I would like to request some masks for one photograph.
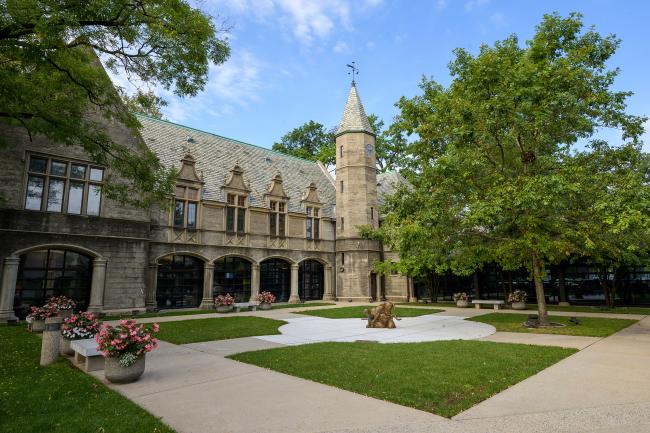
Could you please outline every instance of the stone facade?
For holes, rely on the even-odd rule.
[[[223,257],[238,257],[250,264],[250,274],[244,278],[252,299],[268,279],[265,274],[270,259],[285,265],[283,284],[290,286],[289,302],[300,301],[299,287],[314,283],[312,278],[302,278],[306,262],[315,263],[319,273],[317,288],[323,299],[343,299],[370,300],[384,298],[400,301],[411,300],[409,279],[400,275],[378,276],[372,270],[373,263],[386,257],[397,258],[378,243],[360,238],[355,227],[366,224],[376,226],[379,222],[378,180],[375,169],[374,136],[353,85],[337,136],[337,180],[332,179],[322,165],[171,123],[140,116],[143,127],[139,135],[117,123],[105,125],[114,140],[134,145],[141,139],[157,154],[163,163],[178,170],[178,187],[168,206],[155,206],[148,209],[133,208],[102,197],[97,216],[90,210],[91,178],[81,181],[73,177],[72,168],[81,165],[88,171],[95,166],[81,149],[59,145],[38,137],[31,141],[24,130],[0,124],[0,134],[10,145],[0,151],[0,218],[0,260],[2,264],[0,294],[0,321],[14,318],[16,282],[28,276],[25,254],[41,250],[73,251],[89,258],[92,271],[88,279],[88,308],[97,311],[118,311],[162,307],[156,302],[161,259],[175,255],[196,258],[201,265],[204,280],[199,305],[206,308],[211,305],[215,281],[215,267]],[[33,177],[41,179],[42,209],[28,210],[28,183]],[[66,210],[73,185],[83,185],[82,210],[74,215]],[[56,208],[54,162],[66,165],[69,174],[59,179],[62,205]],[[46,161],[50,168],[42,174],[30,172],[32,157]],[[52,290],[66,282],[54,274],[44,277]],[[47,211],[52,199],[54,211]]]

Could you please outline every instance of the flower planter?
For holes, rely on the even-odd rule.
[[[267,302],[263,302],[259,304],[258,307],[259,310],[270,310],[272,305],[272,304]]]
[[[75,351],[71,349],[71,342],[74,341],[62,336],[60,342],[60,354],[63,356],[73,356]]]
[[[526,308],[526,303],[524,302],[513,302],[511,305],[513,310],[525,310]]]
[[[45,324],[45,320],[43,319],[34,319],[31,323],[31,331],[35,333],[42,333],[44,330]]]
[[[467,308],[469,305],[469,301],[467,300],[460,300],[456,301],[456,306],[459,308]]]
[[[68,309],[64,310],[58,310],[57,315],[57,317],[64,318],[64,319],[71,316],[73,314],[73,310],[71,309]]]
[[[136,381],[141,377],[145,370],[145,355],[142,355],[135,363],[128,367],[123,367],[119,362],[119,358],[115,357],[109,357],[105,358],[105,378],[110,382],[120,384],[131,383]]]
[[[231,305],[218,305],[220,306],[216,306],[216,311],[220,313],[225,313],[229,312],[233,310],[233,306]]]

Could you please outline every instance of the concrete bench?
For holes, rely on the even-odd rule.
[[[75,340],[71,342],[71,348],[75,353],[74,360],[75,364],[82,364],[81,368],[88,372],[104,369],[105,359],[97,349],[97,344],[95,339],[83,339],[81,340]]]
[[[482,304],[493,305],[494,310],[499,310],[499,307],[505,304],[505,302],[501,300],[483,300],[477,299],[479,300],[471,300],[472,304],[474,304],[476,309],[480,309],[480,305]]]
[[[245,309],[249,309],[249,307],[252,311],[256,311],[258,305],[257,303],[249,302],[240,302],[242,303],[237,303],[233,304],[235,311],[236,312],[240,312],[242,308]]]

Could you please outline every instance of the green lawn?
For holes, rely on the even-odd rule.
[[[39,367],[41,341],[38,336],[27,332],[23,326],[8,326],[0,325],[0,431],[4,433],[95,433],[99,432],[112,433],[174,433],[172,429],[128,399],[109,389],[92,377],[71,366],[68,361],[62,360],[48,367]]]
[[[295,308],[299,307],[303,307],[307,308],[308,307],[325,306],[329,306],[336,305],[335,303],[321,302],[311,302],[309,303],[286,304],[278,304],[272,305],[272,309]]]
[[[348,343],[321,343],[234,354],[230,358],[384,400],[430,412],[447,417],[453,416],[576,352],[576,350],[553,347],[458,340],[411,344]],[[340,367],[343,359],[345,368]]]
[[[526,315],[519,314],[497,313],[491,313],[467,319],[492,325],[499,331],[531,333],[557,334],[568,335],[598,337],[606,337],[637,322],[637,320],[623,319],[596,318],[592,317],[578,317],[581,325],[574,325],[569,322],[569,317],[559,316],[549,316],[550,321],[565,324],[568,326],[555,328],[527,328],[521,325],[527,319]]]
[[[350,318],[365,318],[364,309],[371,308],[374,306],[369,305],[367,306],[355,306],[327,309],[304,311],[299,311],[295,313],[335,319]],[[397,307],[393,311],[397,318],[404,317],[413,317],[441,312],[444,310],[428,309],[420,309]]]
[[[249,316],[233,316],[229,317],[187,320],[171,322],[165,322],[160,324],[160,330],[157,337],[165,341],[176,344],[182,344],[247,337],[262,335],[271,335],[280,334],[278,328],[286,323],[285,321]]]
[[[441,308],[456,307],[456,304],[453,302],[440,302],[434,303],[428,302],[430,303],[422,302],[413,302],[411,303],[398,303],[395,305],[400,306],[412,306],[425,307],[434,308],[438,307]],[[492,308],[491,305],[490,308]]]
[[[547,310],[552,311],[579,312],[594,313],[606,313],[627,314],[650,315],[650,308],[646,307],[618,307],[610,308],[603,306],[573,306],[563,307],[555,305],[547,305]],[[538,305],[534,304],[527,304],[527,310],[536,310]]]

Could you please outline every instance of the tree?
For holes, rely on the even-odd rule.
[[[484,263],[497,263],[505,270],[514,270],[524,266],[532,271],[541,324],[548,323],[542,279],[545,266],[584,251],[584,241],[600,223],[583,207],[595,205],[589,195],[590,173],[575,177],[572,153],[579,141],[591,139],[598,127],[620,128],[624,140],[638,145],[645,118],[625,114],[625,100],[631,93],[610,90],[619,70],[608,70],[605,65],[621,42],[613,36],[602,37],[593,28],[584,31],[581,16],[574,13],[565,18],[553,13],[544,17],[533,38],[522,47],[514,35],[491,46],[483,45],[476,57],[462,49],[455,50],[455,58],[449,65],[453,81],[448,88],[425,78],[421,85],[423,94],[410,99],[402,98],[397,105],[401,111],[395,124],[406,134],[412,134],[417,138],[409,146],[410,159],[416,166],[418,175],[413,182],[413,191],[399,200],[388,202],[386,223],[398,228],[383,227],[380,235],[391,237],[401,254],[400,246],[412,231],[418,238],[414,243],[435,248],[439,252],[423,258],[437,261],[435,265],[461,272]],[[417,211],[413,215],[403,211],[406,205]],[[635,195],[634,199],[646,201],[645,195]],[[404,231],[405,226],[415,226],[417,230]]]
[[[139,90],[132,95],[130,95],[120,88],[118,88],[122,101],[127,111],[134,113],[139,113],[160,119],[163,118],[162,108],[167,105],[167,102],[162,98],[158,96],[152,91],[144,92]]]
[[[136,132],[140,126],[135,116],[124,108],[119,95],[99,62],[100,57],[106,68],[115,73],[121,72],[133,81],[170,90],[180,96],[194,96],[206,84],[209,63],[222,64],[230,54],[228,44],[209,16],[191,6],[184,0],[88,0],[81,2],[62,0],[9,0],[0,4],[0,121],[24,128],[30,136],[39,135],[66,145],[82,147],[94,162],[108,167],[116,176],[109,177],[104,190],[108,196],[126,203],[146,205],[153,200],[162,199],[172,190],[173,173],[161,165],[155,155],[140,141],[137,149],[111,139],[105,128],[107,122],[119,122]],[[155,104],[155,95],[142,94],[136,97],[142,106]]]
[[[336,128],[327,129],[321,124],[314,121],[310,121],[292,130],[281,138],[280,142],[274,143],[272,150],[314,161],[320,161],[326,165],[334,165],[336,160]],[[376,135],[376,145],[377,171],[381,173],[399,169],[402,164],[402,156],[406,147],[406,139],[400,130],[384,129],[384,121],[373,114],[367,117]]]

